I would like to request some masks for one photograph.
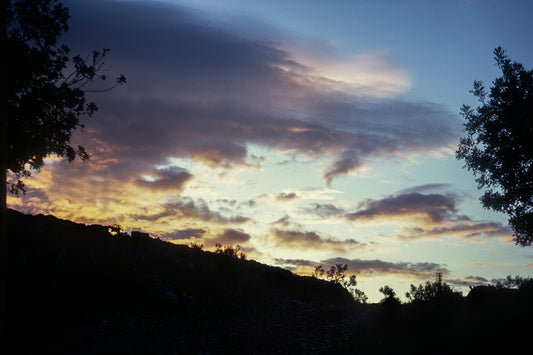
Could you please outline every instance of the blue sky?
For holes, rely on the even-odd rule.
[[[506,217],[481,208],[473,176],[453,156],[462,131],[461,104],[475,104],[468,92],[475,78],[490,83],[498,74],[493,62],[492,49],[501,45],[514,60],[533,68],[530,16],[533,5],[527,1],[177,1],[117,1],[67,1],[72,17],[65,40],[77,54],[104,47],[112,48],[106,63],[110,73],[125,73],[129,83],[108,93],[93,96],[100,109],[94,117],[83,119],[87,129],[74,135],[73,142],[83,144],[91,154],[90,161],[70,164],[51,156],[46,167],[27,182],[28,192],[23,198],[8,198],[9,206],[30,213],[47,213],[85,223],[118,223],[130,230],[144,230],[157,237],[177,243],[200,242],[210,249],[217,243],[242,245],[250,258],[308,275],[317,264],[347,263],[371,301],[379,301],[378,287],[389,285],[402,295],[411,284],[434,279],[435,272],[443,272],[445,281],[465,291],[468,285],[494,282],[510,274],[530,275],[533,267],[532,250],[514,246]]]

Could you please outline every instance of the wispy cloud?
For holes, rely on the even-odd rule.
[[[482,238],[499,238],[507,242],[512,241],[512,233],[509,227],[496,222],[475,222],[468,216],[459,214],[456,205],[456,195],[449,193],[424,193],[418,192],[445,188],[445,185],[437,184],[430,184],[403,190],[397,194],[388,196],[381,199],[370,199],[359,203],[359,210],[344,215],[345,220],[356,223],[376,222],[390,224],[398,224],[402,226],[395,238],[402,240],[413,240],[425,238],[435,239],[449,237],[454,237],[471,241],[478,241]]]
[[[445,265],[428,262],[390,262],[377,259],[366,260],[362,259],[350,259],[339,257],[332,258],[318,262],[301,259],[296,259],[278,260],[278,263],[285,265],[295,270],[311,272],[316,266],[321,265],[326,268],[338,264],[346,264],[348,267],[348,273],[353,273],[360,276],[369,277],[376,277],[390,275],[401,277],[421,279],[425,280],[433,278],[436,272],[441,272],[448,276],[449,271]]]
[[[385,198],[377,200],[369,200],[365,201],[360,204],[361,208],[358,212],[350,213],[344,217],[351,221],[364,221],[379,220],[395,218],[417,218],[422,219],[429,223],[440,223],[449,218],[457,212],[455,208],[455,202],[452,196],[440,194],[423,194],[415,192],[389,196]]]
[[[323,261],[327,264],[337,264],[339,263],[348,265],[348,270],[357,274],[363,274],[367,276],[390,275],[392,274],[407,277],[414,277],[420,279],[429,279],[433,278],[436,272],[442,272],[447,275],[450,271],[443,265],[430,262],[419,262],[415,263],[411,262],[389,262],[375,259],[375,260],[350,259],[342,258],[333,258]]]
[[[219,224],[239,224],[247,222],[249,218],[242,216],[234,216],[226,217],[216,211],[211,210],[203,200],[197,201],[187,197],[181,197],[175,201],[162,204],[158,209],[156,213],[150,213],[134,215],[130,216],[136,220],[158,221],[164,219],[169,219],[179,221],[187,220],[203,222],[209,222]]]
[[[305,209],[306,212],[316,215],[322,218],[328,218],[340,216],[345,214],[344,209],[336,206],[334,204],[328,203],[323,204],[319,203],[312,203],[310,207]]]
[[[493,222],[485,222],[475,223],[468,218],[464,218],[459,221],[448,221],[448,226],[423,227],[406,227],[401,230],[397,237],[403,240],[412,240],[424,238],[433,238],[433,239],[449,237],[456,237],[465,240],[474,241],[478,241],[482,238],[499,238],[506,242],[512,242],[512,230],[507,226],[503,226],[502,224]]]
[[[298,198],[298,196],[297,194],[293,192],[288,193],[280,192],[282,193],[278,193],[275,198],[276,198],[277,201],[290,201]]]
[[[173,241],[179,241],[183,240],[196,239],[200,238],[206,233],[206,229],[196,228],[189,228],[181,230],[177,230],[171,233],[169,233],[165,235],[165,239]]]
[[[337,240],[322,236],[315,232],[311,231],[288,230],[280,229],[273,229],[270,238],[276,248],[281,248],[299,250],[327,250],[333,252],[342,252],[354,249],[364,248],[366,245],[353,239],[341,240]]]

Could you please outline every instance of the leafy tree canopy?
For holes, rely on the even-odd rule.
[[[378,291],[384,295],[384,298],[379,302],[382,304],[400,304],[400,301],[396,293],[392,288],[387,285],[383,286]]]
[[[432,283],[428,281],[425,285],[420,285],[417,287],[412,284],[410,286],[410,291],[406,292],[406,296],[410,302],[416,303],[420,302],[441,301],[449,301],[458,300],[462,298],[462,293],[458,291],[454,291],[447,283],[437,281]]]
[[[478,98],[481,105],[474,109],[466,105],[461,106],[461,112],[466,121],[464,125],[467,136],[461,139],[456,154],[456,158],[465,160],[465,166],[475,174],[479,189],[486,188],[480,200],[484,207],[505,213],[509,216],[509,222],[513,230],[516,243],[522,246],[531,246],[533,242],[533,79],[533,70],[527,70],[520,64],[510,60],[502,48],[498,47],[494,51],[496,64],[502,72],[502,76],[494,80],[488,93],[481,81],[475,81],[471,93]]]
[[[80,122],[80,116],[91,116],[97,109],[96,104],[86,99],[86,86],[93,81],[106,79],[103,60],[109,50],[94,51],[86,57],[70,56],[70,49],[67,45],[59,43],[60,38],[68,29],[69,10],[56,0],[10,0],[7,9],[7,56],[9,72],[8,79],[8,152],[7,167],[16,177],[16,183],[10,183],[10,191],[16,194],[20,191],[24,191],[24,185],[20,178],[31,176],[30,169],[39,170],[44,164],[44,159],[52,153],[67,158],[71,163],[77,156],[84,160],[90,156],[82,146],[73,147],[70,142],[71,134],[74,129],[84,127]],[[126,82],[125,76],[120,75],[111,86],[104,90],[96,91],[106,91]]]

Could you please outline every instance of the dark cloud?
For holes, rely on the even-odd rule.
[[[453,236],[461,239],[474,241],[480,238],[500,238],[511,241],[512,233],[509,227],[496,222],[475,222],[467,216],[458,214],[456,207],[456,198],[454,194],[444,193],[431,193],[425,194],[416,191],[430,191],[443,189],[447,185],[437,184],[430,184],[403,190],[399,193],[377,200],[367,200],[359,204],[360,210],[343,216],[348,220],[354,222],[365,222],[374,220],[407,223],[411,225],[403,227],[396,237],[403,240],[412,240],[424,238],[431,238],[435,239],[449,236]]]
[[[272,223],[274,225],[278,225],[283,227],[287,227],[291,224],[289,215],[286,215]]]
[[[200,238],[206,233],[206,229],[196,228],[186,228],[188,229],[178,230],[173,232],[165,235],[165,239],[174,240],[178,240],[194,238]]]
[[[343,252],[349,249],[365,247],[365,244],[359,242],[353,239],[342,240],[342,241],[320,236],[316,232],[274,229],[272,233],[271,239],[276,247],[281,247],[290,249],[309,250],[329,250],[337,252]]]
[[[92,1],[67,2],[71,9],[71,30],[66,39],[77,52],[104,46],[112,49],[108,61],[112,71],[119,70],[128,76],[128,85],[96,98],[102,110],[86,122],[88,135],[86,145],[98,159],[117,162],[108,164],[108,175],[138,171],[142,164],[154,165],[162,163],[169,157],[185,157],[202,161],[207,164],[228,166],[249,164],[247,146],[251,143],[285,151],[301,152],[313,156],[324,154],[336,157],[332,165],[323,174],[328,183],[337,176],[356,169],[369,159],[441,148],[456,139],[453,116],[441,107],[430,103],[375,98],[371,100],[351,92],[343,92],[338,83],[318,75],[316,70],[298,62],[291,53],[272,42],[252,40],[226,28],[220,27],[206,15],[171,3],[140,1],[130,2]]]
[[[313,202],[312,207],[306,209],[306,211],[317,215],[323,218],[327,218],[339,216],[344,214],[346,212],[341,208],[339,208],[332,204],[324,204],[314,203]]]
[[[348,268],[348,274],[352,273],[368,277],[388,275],[394,275],[402,277],[413,277],[419,279],[433,279],[436,272],[441,272],[445,275],[449,275],[449,270],[443,265],[427,262],[411,263],[413,262],[392,262],[376,259],[372,260],[352,259],[337,257],[318,262],[301,259],[277,259],[276,263],[290,269],[295,269],[304,268],[311,271],[316,266],[321,265],[327,269],[336,264],[347,264]]]
[[[402,233],[398,235],[399,238],[408,240],[412,239],[427,238],[438,238],[455,235],[462,239],[469,240],[478,239],[482,237],[489,238],[502,238],[511,241],[512,237],[512,231],[510,227],[495,222],[475,223],[468,218],[464,218],[460,221],[455,221],[448,226],[437,227],[410,227],[404,228]]]
[[[192,178],[192,176],[187,170],[177,167],[169,167],[171,168],[159,169],[156,170],[149,176],[153,179],[138,178],[135,183],[139,186],[146,187],[150,189],[160,191],[164,191],[181,190],[184,184]]]
[[[225,229],[223,233],[218,236],[216,240],[221,244],[224,245],[233,245],[237,244],[240,245],[249,241],[251,237],[250,235],[246,233],[239,230],[233,229]]]
[[[236,216],[226,217],[215,211],[212,211],[204,201],[194,201],[192,198],[182,197],[173,202],[161,205],[161,210],[153,214],[145,213],[147,214],[132,215],[131,217],[136,220],[158,221],[167,218],[175,220],[191,220],[216,223],[221,224],[238,224],[247,222],[249,218],[241,216]]]
[[[484,277],[478,276],[473,276],[471,275],[464,278],[460,279],[458,279],[446,280],[446,282],[452,285],[461,286],[459,287],[470,286],[477,286],[486,285],[491,283],[489,280]]]
[[[361,158],[361,154],[357,150],[351,149],[346,149],[342,154],[340,158],[335,161],[332,165],[324,174],[324,178],[327,184],[330,185],[334,177],[346,174],[356,169],[362,165]]]
[[[298,198],[297,194],[293,192],[289,193],[284,193],[283,191],[282,193],[278,193],[275,198],[278,201],[288,201],[293,200]]]
[[[389,196],[379,200],[368,200],[361,203],[361,210],[346,215],[345,218],[351,221],[366,221],[375,219],[397,217],[419,216],[433,223],[438,223],[448,219],[457,212],[455,208],[455,202],[453,197],[449,195],[439,194],[423,194],[416,192],[412,192],[402,194]]]
[[[349,272],[359,274],[364,274],[368,276],[374,276],[388,274],[392,274],[419,278],[420,279],[429,279],[433,278],[436,272],[441,272],[446,275],[450,272],[444,265],[428,262],[420,262],[416,263],[408,262],[390,262],[376,259],[374,260],[350,259],[342,258],[331,258],[333,259],[324,260],[323,262],[328,265],[340,264],[347,264]]]

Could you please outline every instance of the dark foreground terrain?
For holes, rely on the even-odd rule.
[[[387,303],[376,305],[363,305],[355,303],[348,292],[338,285],[313,278],[296,276],[289,271],[234,257],[207,252],[158,240],[141,233],[111,235],[107,226],[86,226],[48,216],[29,216],[10,210],[8,214],[9,249],[8,306],[8,345],[11,354],[332,354],[390,354],[531,353],[530,339],[533,335],[532,285],[516,290],[476,287],[467,298],[408,304]]]

